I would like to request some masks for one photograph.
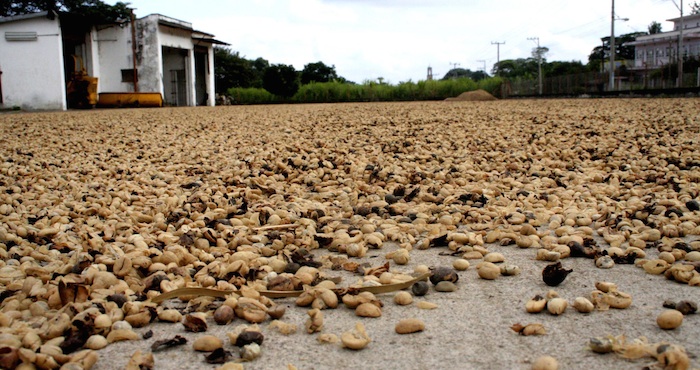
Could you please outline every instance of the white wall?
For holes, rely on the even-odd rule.
[[[158,92],[164,97],[162,78],[162,49],[160,45],[158,27],[158,19],[157,15],[152,15],[138,20],[136,23],[137,33],[137,65],[139,76],[139,92]]]
[[[91,31],[86,37],[87,60],[87,72],[89,76],[99,76],[100,74],[99,56],[98,43],[98,34],[97,30],[93,27]],[[100,91],[99,80],[98,82],[98,92]]]
[[[192,35],[191,31],[184,30],[171,27],[163,25],[160,25],[159,30],[159,38],[161,46],[165,46],[170,47],[190,50],[194,48],[194,44],[192,39]]]
[[[45,110],[66,109],[66,99],[64,69],[61,34],[58,17],[51,21],[44,16],[35,18],[0,23],[0,65],[2,84],[3,103],[6,107],[19,106],[23,109],[32,110]],[[6,41],[4,32],[36,32],[38,36],[37,41]]]
[[[207,73],[207,83],[208,97],[207,106],[215,106],[215,85],[214,62],[214,50],[212,46],[213,45],[209,45],[208,50],[208,55],[207,60],[208,64]]]
[[[127,23],[124,27],[117,26],[113,26],[96,32],[96,37],[91,41],[97,45],[97,49],[99,70],[98,92],[134,92],[133,82],[122,82],[121,69],[133,69],[131,45],[131,29]]]

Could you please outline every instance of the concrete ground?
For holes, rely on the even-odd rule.
[[[358,320],[364,324],[372,341],[365,349],[358,351],[348,350],[337,344],[321,344],[316,340],[317,334],[310,335],[303,331],[307,308],[296,307],[292,298],[278,299],[288,308],[282,320],[299,326],[297,333],[285,336],[268,327],[269,320],[260,325],[265,337],[260,358],[244,364],[244,369],[285,369],[292,365],[299,369],[326,369],[349,368],[378,369],[422,369],[445,368],[476,369],[528,369],[539,356],[550,355],[558,360],[560,369],[640,369],[655,362],[651,357],[630,362],[613,353],[601,355],[591,352],[587,346],[590,337],[625,335],[630,340],[644,336],[651,342],[667,342],[684,346],[695,369],[700,365],[700,314],[686,316],[681,327],[669,331],[661,330],[656,323],[656,316],[664,310],[661,303],[667,299],[700,301],[699,288],[666,280],[663,276],[650,275],[633,265],[618,265],[608,270],[595,268],[593,260],[574,258],[563,259],[564,266],[574,270],[562,284],[554,289],[571,304],[577,296],[589,297],[596,281],[615,282],[621,291],[631,294],[634,300],[630,308],[620,310],[597,311],[583,315],[570,307],[562,316],[553,316],[548,313],[530,314],[525,311],[525,303],[536,294],[545,294],[550,288],[541,280],[541,270],[548,263],[535,260],[535,250],[491,245],[487,249],[504,253],[507,262],[521,266],[521,275],[489,281],[478,278],[474,262],[468,270],[459,273],[458,291],[450,293],[442,293],[431,290],[425,297],[414,297],[414,304],[400,307],[392,302],[393,292],[379,295],[385,306],[381,318],[360,318],[342,305],[338,309],[324,310],[325,319],[323,332],[338,335],[353,328]],[[201,369],[218,367],[205,363],[203,354],[192,350],[192,340],[204,334],[214,335],[224,340],[226,349],[233,352],[236,359],[237,349],[227,339],[226,333],[244,322],[238,318],[226,326],[218,326],[210,319],[207,333],[187,333],[181,324],[155,323],[137,331],[153,330],[153,337],[147,340],[115,343],[100,351],[100,359],[95,369],[123,368],[135,350],[149,351],[154,341],[180,335],[189,339],[186,345],[154,353],[156,369]],[[416,264],[451,266],[454,257],[438,255],[444,248],[411,251],[411,263],[396,270],[410,272]],[[411,316],[425,321],[426,331],[402,336],[395,333],[394,327],[399,320]],[[548,332],[542,336],[520,336],[509,328],[516,323],[542,323]],[[372,250],[365,259],[374,265],[384,262],[384,254],[392,249],[385,247],[381,250]],[[420,299],[436,303],[439,308],[432,310],[421,310],[415,306]],[[345,275],[344,283],[356,281],[348,274],[332,271],[329,274]],[[647,250],[652,256],[657,251]]]

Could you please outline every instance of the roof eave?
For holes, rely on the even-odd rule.
[[[11,22],[37,18],[44,17],[49,17],[49,11],[43,11],[39,12],[12,16],[6,17],[0,17],[0,23],[7,23]],[[58,15],[55,11],[50,11],[55,20],[58,16]]]

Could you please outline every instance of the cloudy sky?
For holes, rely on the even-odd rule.
[[[320,61],[335,66],[339,75],[357,83],[382,77],[391,83],[424,80],[428,66],[432,66],[434,77],[440,78],[455,65],[473,70],[486,69],[489,73],[497,58],[497,46],[491,42],[506,42],[500,46],[500,60],[528,57],[536,43],[527,38],[539,37],[540,44],[549,48],[548,60],[576,60],[587,63],[588,54],[600,42],[600,38],[610,34],[611,0],[572,1],[566,0],[255,0],[124,0],[136,8],[137,17],[158,13],[193,23],[195,29],[214,34],[216,38],[231,44],[230,48],[249,59],[262,57],[273,63],[291,64],[300,71],[307,63]],[[615,14],[630,21],[615,21],[615,35],[645,30],[652,21],[661,22],[663,31],[670,31],[673,25],[665,19],[678,17],[680,13],[673,0],[616,0]],[[684,11],[688,14],[692,1],[685,0]]]

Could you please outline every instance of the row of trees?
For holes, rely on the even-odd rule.
[[[329,66],[320,61],[313,63],[306,64],[302,71],[296,71],[292,65],[278,64],[270,64],[266,59],[259,57],[255,59],[247,59],[229,48],[217,47],[214,52],[215,60],[215,76],[217,93],[224,94],[231,88],[263,88],[272,94],[284,97],[291,97],[298,91],[300,86],[315,82],[319,83],[335,81],[343,83],[352,83],[337,74],[334,65]]]
[[[545,57],[549,50],[545,47],[534,48],[531,56],[527,58],[509,59],[503,60],[493,65],[492,74],[509,79],[532,79],[537,78],[538,70],[538,53],[541,58],[543,75],[553,77],[577,74],[581,73],[603,71],[603,65],[610,59],[610,36],[601,38],[601,45],[594,47],[589,55],[587,64],[577,61],[558,61],[548,62]],[[625,34],[615,37],[615,56],[617,60],[635,59],[635,48],[626,44],[640,36],[662,32],[662,25],[654,20],[648,27],[648,32],[636,32]],[[691,5],[692,14],[700,14],[700,6],[697,2]]]
[[[113,5],[107,4],[100,0],[22,0],[4,1],[0,1],[0,17],[12,16],[47,11],[66,12],[76,16],[82,17],[81,21],[90,25],[104,23],[128,20],[131,16],[131,10],[129,7],[129,3],[117,2]]]
[[[307,64],[302,71],[295,72],[292,66],[284,65],[271,65],[264,59],[247,60],[229,49],[218,48],[216,52],[217,78],[217,91],[222,93],[233,87],[244,87],[262,88],[276,95],[292,97],[301,85],[305,85],[311,82],[326,82],[335,81],[343,83],[352,83],[337,75],[334,66],[330,67],[321,62]],[[547,61],[546,55],[550,49],[543,47],[534,48],[530,57],[503,60],[493,65],[492,75],[509,79],[537,79],[539,65],[541,62],[542,75],[553,77],[591,72],[603,71],[603,66],[610,57],[610,36],[601,38],[601,45],[595,46],[589,55],[587,64],[577,61]],[[634,32],[615,37],[615,55],[617,60],[634,59],[635,55],[634,47],[625,44],[643,35],[662,33],[662,25],[654,20],[648,27],[648,32]],[[484,71],[473,71],[461,68],[454,68],[447,72],[441,80],[468,78],[477,82],[491,77]],[[700,14],[700,4],[696,2],[690,5],[691,14]],[[380,77],[378,83],[383,84]]]
[[[469,69],[455,68],[448,71],[442,79],[443,80],[453,79],[460,78],[469,78],[476,82],[477,82],[489,77],[487,73],[483,71],[472,71]]]
[[[307,64],[298,72],[292,65],[280,64],[271,64],[263,58],[247,59],[231,49],[216,47],[215,52],[215,76],[217,93],[226,94],[231,88],[245,88],[264,89],[268,92],[281,97],[288,98],[294,96],[301,86],[313,83],[323,83],[332,82],[344,84],[355,84],[336,74],[335,65],[328,66],[321,61]],[[603,65],[610,57],[610,37],[604,37],[601,44],[592,49],[586,65],[579,61],[546,61],[546,55],[549,50],[545,47],[534,48],[530,57],[503,60],[493,66],[492,75],[509,79],[535,79],[538,74],[538,65],[541,61],[542,72],[545,76],[552,77],[602,70]],[[13,16],[47,10],[66,12],[81,17],[81,23],[90,24],[128,20],[131,16],[130,3],[119,2],[109,5],[100,0],[21,0],[0,2],[0,16]],[[624,45],[639,36],[661,32],[661,24],[653,21],[648,28],[648,32],[638,32],[622,35],[615,38],[616,46],[614,52],[617,60],[634,59],[634,47]],[[451,70],[444,76],[443,80],[466,78],[478,82],[491,77],[484,71],[472,71],[468,69],[456,68]],[[691,14],[700,14],[700,4],[696,2],[690,5]],[[379,78],[379,85],[383,84],[382,78]]]

